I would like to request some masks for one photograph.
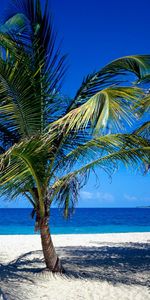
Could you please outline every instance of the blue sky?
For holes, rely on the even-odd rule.
[[[51,0],[50,7],[52,7],[55,22],[55,26],[58,32],[58,36],[63,37],[63,51],[68,54],[68,60],[69,68],[65,80],[63,90],[66,95],[73,96],[76,90],[80,87],[83,77],[89,73],[99,69],[104,65],[114,59],[122,56],[134,54],[150,54],[150,41],[149,36],[150,20],[149,16],[150,6],[149,0],[138,1],[132,0],[121,1],[113,0],[107,0],[103,1],[95,0],[78,0],[74,1],[66,0]],[[150,175],[143,176],[121,168],[112,178],[111,183],[107,176],[98,171],[100,185],[96,188],[95,178],[91,176],[89,182],[81,192],[79,207],[134,207],[140,205],[150,205],[150,193],[148,187]],[[4,202],[0,199],[0,207],[21,207],[28,206],[24,200],[21,199],[15,203]],[[9,2],[2,0],[0,6],[1,10]]]

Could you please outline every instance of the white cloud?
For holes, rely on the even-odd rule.
[[[114,197],[111,193],[105,192],[97,192],[96,195],[96,199],[102,202],[108,202],[112,203],[114,201]]]
[[[92,199],[94,195],[93,194],[93,193],[86,191],[81,191],[80,194],[82,199]]]
[[[133,201],[137,200],[137,197],[133,195],[125,194],[124,195],[124,199],[128,200],[129,201]]]
[[[82,199],[87,200],[93,199],[94,200],[98,200],[100,202],[107,202],[112,203],[114,200],[114,196],[111,194],[107,192],[95,192],[81,191],[81,193],[80,194]]]

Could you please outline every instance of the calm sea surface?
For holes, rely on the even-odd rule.
[[[51,232],[54,234],[70,234],[93,233],[97,233],[138,232],[150,232],[150,208],[78,208],[73,215],[69,220],[65,220],[62,215],[61,211],[55,208],[51,210],[51,219],[50,217]],[[31,217],[31,209],[0,209],[0,235],[17,234],[34,234],[34,221]]]

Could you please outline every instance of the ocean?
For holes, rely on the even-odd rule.
[[[68,221],[64,219],[61,211],[56,208],[51,209],[50,225],[52,234],[76,234],[109,233],[139,232],[150,232],[150,208],[77,208],[74,213]],[[8,235],[23,234],[27,235],[34,234],[34,221],[31,217],[31,209],[6,209],[2,208],[4,209],[0,209],[0,235]]]

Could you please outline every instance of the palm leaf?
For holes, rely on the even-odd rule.
[[[141,108],[142,112],[145,112],[143,113],[148,112],[149,112],[150,108],[150,95],[148,95],[142,99],[140,103],[139,108]]]
[[[150,121],[146,121],[148,122],[144,122],[139,128],[134,131],[134,134],[139,135],[143,137],[149,141],[150,141]]]
[[[0,104],[1,102],[0,111],[0,124],[8,128],[12,132],[16,133],[17,132],[23,136],[30,136],[36,132],[36,133],[41,131],[41,110],[40,95],[37,94],[38,90],[38,80],[33,81],[33,72],[30,68],[30,61],[25,60],[20,56],[20,60],[16,62],[16,66],[12,66],[11,62],[1,60],[0,67]]]
[[[72,168],[75,169],[79,167],[81,165],[89,163],[97,159],[98,158],[99,159],[104,157],[110,154],[114,154],[119,151],[124,150],[131,150],[135,148],[135,147],[141,149],[149,146],[149,141],[143,138],[137,134],[110,134],[112,135],[107,135],[92,139],[84,144],[80,145],[61,158],[57,161],[55,162],[54,167],[50,175],[52,177],[57,174],[58,174],[60,168],[61,169],[62,169],[64,174],[65,173],[69,172]]]
[[[79,107],[71,111],[62,118],[54,123],[50,127],[50,131],[54,129],[59,127],[62,132],[68,132],[73,130],[77,131],[81,129],[85,129],[89,124],[94,129],[95,133],[99,133],[100,129],[105,128],[108,124],[108,120],[114,127],[118,128],[122,127],[123,120],[130,124],[133,117],[132,107],[139,99],[142,94],[141,90],[137,88],[121,87],[110,87],[99,92],[92,97],[85,103]]]
[[[4,24],[0,26],[0,32],[6,34],[12,34],[14,35],[15,33],[21,35],[19,34],[25,33],[28,28],[29,30],[29,26],[27,27],[28,20],[25,16],[24,14],[19,14],[19,13],[15,15],[8,19]]]
[[[58,206],[63,208],[64,216],[66,218],[67,218],[73,213],[75,206],[78,201],[78,200],[80,185],[78,178],[74,176],[71,176],[67,182],[64,181],[59,190],[56,196],[56,198],[55,200]]]
[[[74,171],[69,173],[66,175],[60,178],[49,188],[50,190],[51,202],[58,199],[58,205],[62,205],[64,208],[64,215],[67,217],[69,213],[69,207],[73,209],[76,202],[76,197],[74,198],[75,202],[72,202],[72,198],[70,197],[71,191],[69,188],[69,181],[75,178],[76,183],[78,181],[78,190],[79,192],[80,187],[85,184],[86,180],[92,170],[95,175],[95,168],[100,168],[111,175],[114,171],[114,170],[118,168],[120,162],[124,164],[126,167],[129,166],[134,168],[138,166],[141,162],[148,165],[150,152],[150,147],[149,147],[127,149],[127,150],[122,149],[122,150],[109,154],[103,157],[93,161]],[[82,185],[79,185],[81,183],[82,181]],[[67,205],[67,210],[66,208]]]
[[[150,83],[150,74],[147,74],[145,75],[136,82],[137,84],[141,85],[145,85]]]
[[[75,176],[81,176],[85,177],[86,174],[90,172],[95,170],[95,168],[100,168],[110,174],[116,169],[117,169],[121,161],[126,167],[129,166],[134,168],[138,166],[140,162],[145,164],[149,162],[150,148],[150,146],[142,147],[140,149],[139,145],[137,148],[126,149],[122,149],[118,151],[105,155],[89,163],[84,165],[80,168],[72,172],[71,172],[64,176],[59,178],[50,188],[54,193],[55,198],[58,191],[59,192],[60,188],[64,185],[64,182],[66,185],[70,177]]]
[[[103,72],[114,73],[127,72],[125,71],[130,72],[134,74],[140,79],[142,78],[149,73],[150,69],[150,55],[135,55],[131,56],[126,56],[113,61],[109,64],[105,66],[102,70]]]
[[[126,81],[128,73],[132,73],[133,74],[139,79],[143,78],[145,76],[149,73],[150,69],[150,56],[148,55],[134,55],[132,56],[126,56],[113,61],[109,64],[107,65],[99,71],[87,76],[87,77],[83,82],[81,86],[77,92],[68,109],[68,111],[82,104],[97,93],[103,89],[113,85],[120,84],[120,79],[115,78],[121,75],[126,75]],[[122,83],[122,78],[121,81]]]
[[[144,165],[149,162],[150,146],[149,141],[135,134],[116,134],[112,135],[102,136],[92,140],[84,144],[79,146],[73,150],[59,161],[57,167],[51,174],[52,179],[59,177],[49,188],[50,203],[55,200],[58,204],[58,205],[63,207],[65,216],[66,218],[73,209],[77,202],[78,193],[81,187],[85,184],[90,172],[95,172],[96,168],[100,168],[105,171],[110,175],[119,167],[120,163],[123,163],[126,167],[131,165],[134,169],[139,166],[140,163]],[[58,176],[60,168],[63,170],[63,176]],[[75,171],[70,172],[71,168]]]
[[[13,17],[7,18],[6,22],[3,26],[2,31],[4,27],[6,32],[13,33],[13,39],[15,35],[18,44],[21,43],[31,55],[34,63],[39,66],[43,65],[41,72],[41,75],[46,74],[49,90],[52,91],[55,87],[55,91],[59,86],[65,72],[65,62],[66,56],[60,56],[60,47],[56,45],[56,35],[53,28],[52,22],[52,18],[49,14],[48,5],[48,1],[46,1],[43,12],[41,5],[41,1],[37,0],[23,0],[22,2],[14,1],[13,6]]]
[[[22,117],[25,116],[25,120],[21,120],[25,128],[25,122],[27,123],[25,135],[29,135],[33,134],[34,129],[27,133],[27,128],[31,129],[31,124],[28,124],[32,120],[32,127],[34,122],[40,125],[39,131],[43,131],[48,122],[53,122],[56,118],[54,110],[54,105],[56,108],[61,107],[57,100],[59,96],[58,93],[65,70],[65,58],[67,57],[60,54],[60,48],[56,44],[56,35],[53,28],[52,19],[49,15],[47,6],[48,2],[47,0],[43,12],[42,10],[40,0],[33,1],[35,0],[25,1],[26,0],[20,2],[16,1],[13,2],[13,16],[6,18],[5,23],[0,29],[2,37],[6,37],[7,43],[4,43],[3,38],[0,41],[0,43],[3,47],[3,51],[8,49],[11,54],[13,51],[12,45],[15,45],[16,50],[14,53],[15,60],[21,61],[25,55],[24,64],[22,67],[26,71],[22,74],[18,72],[19,78],[22,83],[19,93],[22,97],[25,93],[25,97],[28,96],[28,99],[25,99],[26,105],[22,107]],[[35,103],[36,101],[36,111],[32,118],[31,118],[28,110],[27,109],[28,103]],[[25,85],[23,91],[23,85],[28,84],[29,90],[27,96]],[[6,46],[8,42],[11,46],[10,47]],[[26,61],[29,62],[25,68]],[[41,115],[38,120],[37,116]],[[36,98],[33,102],[32,98]],[[21,131],[25,131],[23,127]],[[27,75],[26,79],[24,75]],[[34,120],[35,113],[36,117]],[[21,64],[20,69],[21,71]]]
[[[45,214],[44,213],[44,204],[43,197],[45,196],[42,190],[42,185],[45,178],[45,170],[47,162],[47,152],[45,148],[41,148],[41,140],[33,138],[32,139],[23,141],[17,144],[12,147],[6,152],[0,156],[0,184],[7,193],[14,195],[19,195],[20,191],[23,193],[27,192],[30,193],[30,189],[32,190],[36,188],[38,192],[38,196],[37,200],[40,207],[41,215]],[[49,149],[50,153],[53,151]]]
[[[106,154],[110,154],[124,149],[140,148],[149,146],[149,142],[145,139],[139,136],[137,132],[135,133],[137,134],[115,134],[105,135],[91,140],[84,144],[79,146],[66,155],[66,158],[64,158],[64,162],[66,160],[70,161],[71,164],[73,164],[93,159],[94,160],[98,156],[102,157],[106,155]]]

